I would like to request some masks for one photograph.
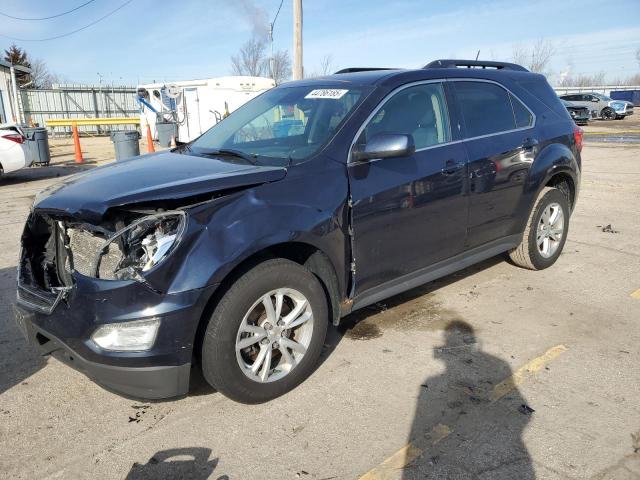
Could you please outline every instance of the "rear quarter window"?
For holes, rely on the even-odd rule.
[[[524,128],[529,127],[533,125],[533,116],[524,104],[517,98],[510,94],[510,98],[512,105],[516,123],[516,128]]]
[[[516,80],[517,85],[525,90],[531,95],[535,97],[549,109],[562,118],[570,118],[568,113],[557,94],[548,83],[547,81],[542,78],[530,78],[530,79]],[[572,101],[570,100],[576,96],[571,95],[563,96],[565,100]]]

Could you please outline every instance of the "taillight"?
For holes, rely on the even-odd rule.
[[[576,147],[579,153],[580,152],[581,152],[583,145],[583,141],[584,131],[580,128],[576,126],[574,128],[574,138]]]
[[[3,135],[2,138],[12,141],[19,144],[23,144],[24,142],[24,137],[21,135],[17,133],[13,134],[11,134]]]

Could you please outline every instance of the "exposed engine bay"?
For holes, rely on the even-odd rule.
[[[71,219],[51,216],[45,213],[33,212],[27,221],[22,238],[22,250],[20,268],[20,283],[48,291],[73,286],[73,272],[89,277],[107,280],[144,280],[142,274],[155,266],[177,245],[186,225],[186,214],[183,210],[161,211],[120,211],[112,220],[96,226]]]

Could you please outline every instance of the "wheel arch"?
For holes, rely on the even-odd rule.
[[[561,171],[553,174],[551,176],[544,185],[546,187],[551,187],[559,189],[566,197],[571,211],[574,209],[576,196],[576,187],[575,178],[565,171]]]
[[[340,319],[340,308],[343,295],[340,290],[340,286],[335,268],[330,259],[320,248],[309,243],[296,241],[290,241],[272,245],[255,252],[245,258],[232,268],[224,277],[207,302],[197,328],[194,343],[196,358],[200,358],[202,342],[208,319],[211,315],[217,304],[237,279],[257,265],[269,259],[282,258],[292,261],[308,269],[319,281],[325,293],[332,324],[337,325]]]

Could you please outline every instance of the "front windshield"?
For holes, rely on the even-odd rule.
[[[600,100],[605,101],[611,101],[611,98],[607,96],[600,94],[598,94],[594,95],[600,99]]]
[[[271,90],[248,102],[194,141],[189,147],[197,154],[204,154],[230,150],[247,155],[258,163],[285,165],[302,161],[315,153],[325,144],[364,97],[362,88],[319,88],[315,85],[277,88]]]

